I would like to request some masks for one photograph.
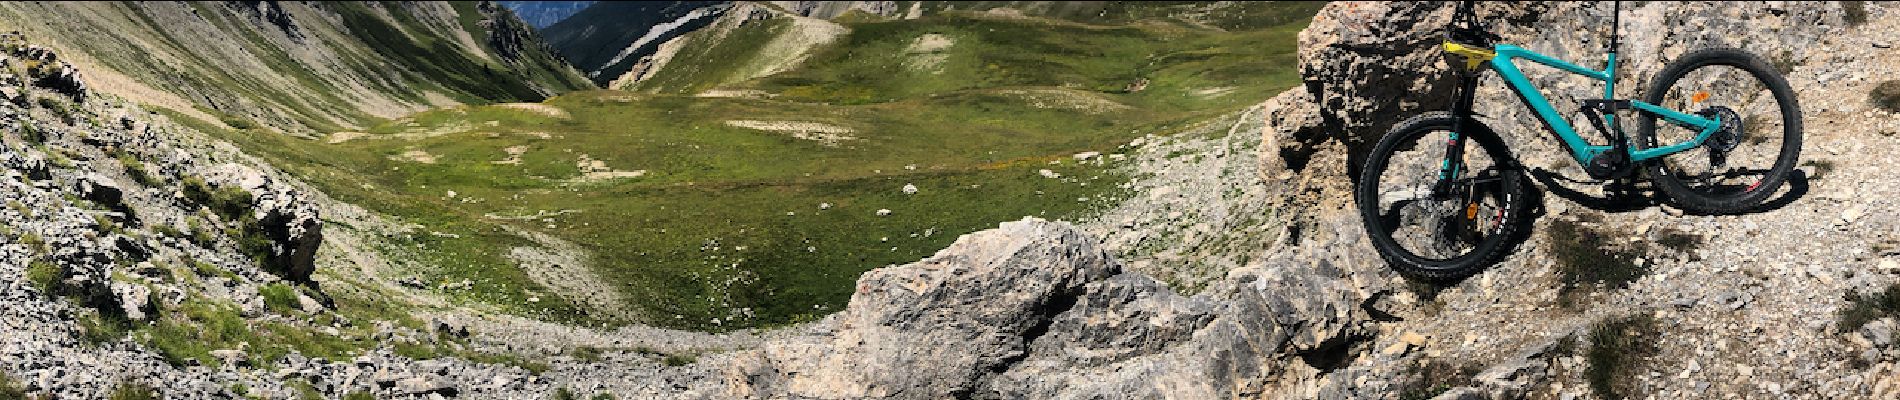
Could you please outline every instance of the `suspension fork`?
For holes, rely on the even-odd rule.
[[[1473,106],[1476,87],[1479,81],[1479,75],[1471,71],[1459,71],[1459,83],[1455,90],[1455,97],[1451,111],[1454,119],[1446,146],[1445,158],[1441,164],[1438,181],[1433,188],[1433,197],[1443,199],[1459,195],[1464,191],[1459,188],[1455,188],[1453,183],[1459,180],[1464,171],[1464,158],[1466,131],[1473,114]]]

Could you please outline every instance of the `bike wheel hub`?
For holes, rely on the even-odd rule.
[[[1744,127],[1742,119],[1736,111],[1724,106],[1714,106],[1695,112],[1698,116],[1720,120],[1720,125],[1704,144],[1711,152],[1711,159],[1720,159],[1738,146],[1743,138]]]

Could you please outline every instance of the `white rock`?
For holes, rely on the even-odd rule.
[[[819,203],[818,208],[821,210],[826,210],[832,207],[831,203],[825,202],[820,204]]]
[[[912,184],[907,184],[902,187],[901,191],[907,195],[913,195],[918,192],[918,188]]]
[[[875,212],[877,216],[886,216],[891,215],[892,211],[888,209],[880,209]]]
[[[1078,161],[1091,159],[1096,157],[1100,155],[1100,152],[1091,151],[1089,152],[1077,153],[1072,157]]]
[[[1850,207],[1843,211],[1840,217],[1843,222],[1848,223],[1853,223],[1864,214],[1864,207],[1856,205],[1858,206]]]
[[[1048,169],[1040,169],[1037,173],[1042,176],[1048,178],[1060,178],[1061,176],[1060,174]]]

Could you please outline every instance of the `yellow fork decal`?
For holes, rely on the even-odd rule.
[[[1477,69],[1483,62],[1488,61],[1495,57],[1496,53],[1490,50],[1447,41],[1443,43],[1443,47],[1446,52],[1464,57],[1467,69]]]

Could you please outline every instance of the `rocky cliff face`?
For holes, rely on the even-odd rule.
[[[1737,216],[1685,216],[1664,206],[1601,208],[1589,183],[1547,180],[1533,235],[1503,262],[1474,278],[1442,286],[1410,282],[1386,270],[1363,239],[1348,192],[1353,153],[1406,114],[1442,107],[1444,68],[1432,47],[1449,8],[1435,3],[1331,3],[1301,36],[1304,85],[1244,112],[1127,145],[1136,195],[1087,222],[1016,221],[968,236],[924,261],[867,272],[846,310],[809,325],[763,334],[690,334],[637,327],[592,331],[440,309],[424,329],[324,320],[325,296],[359,278],[375,289],[378,260],[333,249],[374,246],[361,232],[321,232],[319,217],[376,220],[361,210],[335,203],[239,153],[89,88],[100,80],[39,47],[8,46],[6,66],[22,75],[0,75],[7,148],[0,150],[0,191],[20,205],[2,208],[0,370],[29,391],[102,398],[120,381],[164,383],[167,398],[229,398],[240,384],[253,395],[338,397],[358,392],[387,397],[545,398],[567,388],[642,398],[1589,398],[1890,398],[1900,390],[1894,316],[1873,313],[1861,327],[1849,328],[1835,317],[1856,309],[1846,294],[1893,301],[1878,289],[1900,282],[1899,221],[1874,217],[1899,212],[1900,117],[1865,100],[1900,64],[1900,8],[1863,3],[1856,18],[1840,3],[1646,3],[1625,9],[1626,94],[1641,91],[1644,77],[1690,48],[1735,45],[1783,61],[1811,125],[1802,178],[1766,212]],[[378,348],[341,360],[295,354],[264,359],[265,339],[178,361],[149,327],[202,319],[207,297],[258,326],[289,326],[308,340],[360,333]],[[1486,5],[1507,41],[1584,64],[1600,37],[1580,27],[1606,26],[1607,6],[1571,3]],[[1562,155],[1494,83],[1480,95],[1481,113],[1531,166],[1546,166]],[[314,291],[292,291],[290,303],[310,314],[274,314],[265,291],[312,276],[300,267],[311,250],[351,267]],[[1623,283],[1579,282],[1574,252],[1622,253],[1636,277]],[[545,365],[471,361],[470,353],[418,354],[406,346],[464,336],[468,350],[544,355]],[[1538,74],[1549,95],[1599,96],[1587,83]],[[98,321],[128,321],[136,332],[95,341]],[[395,223],[369,224],[397,235],[422,235]],[[314,31],[300,21],[283,31]]]
[[[86,70],[92,83],[136,101],[238,128],[264,127],[295,134],[358,130],[376,118],[392,118],[430,107],[455,104],[538,100],[555,93],[593,86],[551,53],[526,24],[493,3],[401,2],[377,3],[266,2],[82,3],[49,2],[0,4],[0,19]]]

